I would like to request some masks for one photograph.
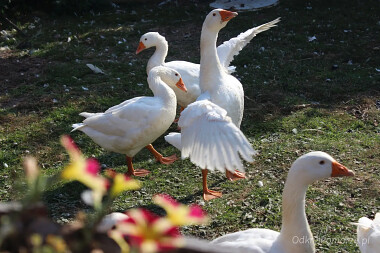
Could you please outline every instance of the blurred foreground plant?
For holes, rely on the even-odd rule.
[[[113,252],[136,252],[147,253],[160,252],[176,248],[183,245],[178,226],[205,223],[207,219],[203,211],[197,206],[188,207],[178,203],[168,195],[158,195],[154,196],[154,202],[164,208],[167,213],[167,217],[159,217],[144,209],[132,209],[118,219],[109,218],[108,213],[114,199],[127,190],[135,190],[141,188],[141,183],[124,175],[108,169],[103,177],[100,173],[100,167],[98,161],[92,158],[86,159],[69,136],[62,136],[61,143],[69,155],[71,161],[59,174],[48,177],[41,174],[34,157],[26,157],[24,161],[24,167],[27,185],[27,192],[22,200],[0,204],[0,252],[7,252]],[[94,215],[88,215],[80,211],[77,215],[75,221],[70,224],[60,225],[50,219],[46,208],[42,202],[42,196],[45,190],[61,180],[76,180],[90,188],[82,193],[82,199],[88,204],[94,206]]]

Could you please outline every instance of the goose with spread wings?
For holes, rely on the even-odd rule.
[[[200,65],[199,84],[201,90],[201,94],[195,102],[191,104],[182,112],[178,123],[181,128],[181,133],[171,133],[165,137],[165,140],[181,150],[182,159],[189,157],[191,162],[198,166],[202,169],[203,183],[203,199],[208,200],[221,197],[222,193],[208,189],[207,184],[207,178],[208,170],[212,171],[217,170],[225,172],[227,177],[231,180],[235,180],[245,178],[242,158],[248,162],[253,162],[253,157],[256,153],[249,142],[240,129],[244,108],[244,93],[242,85],[239,80],[232,76],[221,63],[216,46],[217,39],[219,31],[233,18],[237,16],[237,13],[220,9],[215,9],[207,15],[202,27],[200,47],[201,55]],[[231,57],[221,56],[226,58],[225,62],[233,59]],[[274,25],[268,23],[268,29]]]

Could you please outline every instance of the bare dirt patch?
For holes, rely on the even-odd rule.
[[[0,94],[6,93],[13,89],[23,85],[27,85],[35,81],[38,77],[42,75],[44,70],[44,66],[46,62],[46,59],[35,57],[23,57],[19,58],[14,56],[11,51],[2,51],[0,54],[0,84],[1,82],[0,90]]]
[[[0,107],[14,107],[18,105],[24,101],[26,97],[21,98],[15,97],[9,95],[13,90],[25,86],[27,86],[33,83],[43,74],[47,60],[42,58],[25,56],[21,57],[17,56],[15,52],[11,50],[1,50],[0,53]]]

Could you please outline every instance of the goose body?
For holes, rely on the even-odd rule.
[[[308,153],[298,158],[292,165],[288,174],[283,193],[282,216],[282,227],[280,232],[267,229],[250,229],[225,235],[214,240],[212,243],[223,246],[235,248],[242,252],[251,253],[315,253],[315,246],[313,236],[310,229],[305,212],[305,197],[308,186],[317,180],[321,180],[330,177],[352,176],[355,174],[339,163],[329,155],[323,152],[318,151]]]
[[[171,161],[162,160],[162,156],[156,152],[150,144],[165,132],[169,128],[175,117],[176,113],[176,97],[174,92],[166,83],[176,85],[185,91],[186,89],[178,72],[168,68],[159,66],[149,71],[148,82],[149,86],[155,96],[151,97],[136,97],[125,101],[118,105],[112,107],[103,113],[88,113],[86,112],[79,114],[87,118],[81,123],[73,125],[73,131],[80,130],[90,137],[93,141],[108,151],[124,154],[130,159],[129,163],[130,167],[132,165],[131,158],[137,154],[142,148],[147,147],[155,155],[156,159],[164,163]]]
[[[229,179],[234,180],[245,178],[244,174],[234,170],[245,171],[240,157],[249,162],[253,161],[252,157],[255,152],[244,135],[239,129],[242,120],[244,107],[244,95],[242,84],[234,77],[229,74],[221,64],[217,53],[216,44],[218,33],[227,23],[231,19],[238,13],[217,9],[210,12],[203,23],[201,35],[201,53],[199,87],[200,85],[201,93],[196,102],[191,104],[182,112],[178,123],[181,128],[181,133],[171,133],[165,137],[167,141],[181,150],[182,158],[188,158],[196,165],[202,168],[203,180],[203,196],[206,201],[220,196],[223,194],[207,189],[207,169],[212,171],[217,170],[225,173]]]
[[[363,217],[359,219],[358,223],[353,223],[358,226],[357,227],[357,241],[359,248],[362,253],[376,253],[380,251],[380,213],[377,213],[374,220],[371,220],[366,217]]]
[[[188,92],[185,94],[177,88],[173,87],[177,97],[178,104],[183,108],[187,107],[191,103],[192,103],[198,98],[201,93],[201,89],[199,85],[200,81],[199,79],[200,73],[200,64],[193,63],[186,61],[175,61],[165,62],[168,50],[168,43],[165,38],[156,32],[149,32],[141,36],[138,48],[136,52],[137,54],[146,48],[155,47],[157,48],[149,60],[146,68],[147,74],[154,66],[164,66],[172,68],[179,72],[187,86]],[[227,41],[226,41],[217,48],[217,53],[224,71],[230,73],[234,72],[235,67],[229,66],[234,56],[238,54],[251,40],[254,37],[259,33],[268,30],[281,20],[279,18],[268,23],[250,29]]]

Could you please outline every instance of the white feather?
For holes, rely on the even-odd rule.
[[[218,170],[224,173],[226,169],[230,171],[238,170],[245,171],[240,156],[248,162],[253,162],[252,156],[256,153],[240,129],[231,122],[231,118],[227,116],[227,112],[222,108],[215,104],[207,100],[201,100],[190,104],[182,113],[178,123],[181,128],[181,134],[177,133],[171,133],[164,138],[172,144],[174,135],[177,139],[181,135],[181,150],[183,159],[189,157],[192,163],[202,168],[206,168],[212,171]]]
[[[129,218],[129,216],[123,213],[117,212],[113,212],[103,217],[103,218],[96,228],[97,232],[104,233],[106,233],[119,223]]]
[[[238,55],[241,50],[258,34],[271,28],[276,26],[277,23],[280,22],[280,17],[272,21],[250,29],[229,40],[225,42],[221,45],[217,47],[217,53],[219,57],[220,62],[223,67],[227,69],[234,57],[234,56]]]
[[[377,213],[374,220],[371,220],[366,217],[363,217],[359,219],[358,223],[351,223],[358,226],[357,229],[357,241],[359,248],[362,253],[378,253],[380,249],[380,213]]]
[[[181,150],[182,147],[181,142],[181,134],[179,133],[170,133],[164,137],[166,141],[178,149]]]
[[[304,205],[307,188],[306,186],[318,180],[323,180],[331,176],[332,172],[332,164],[336,162],[331,156],[323,152],[318,151],[310,152],[302,156],[295,161],[289,171],[283,191],[282,203],[282,227],[280,232],[261,228],[253,228],[224,235],[212,241],[211,243],[225,247],[233,247],[237,252],[262,253],[312,253],[316,252],[313,237],[308,223]],[[377,251],[369,251],[365,253],[379,253],[377,245]],[[353,171],[347,171],[347,175],[353,175]],[[319,166],[321,160],[326,161],[322,166]]]
[[[149,32],[141,36],[140,42],[144,44],[146,48],[155,47],[157,48],[149,60],[147,66],[147,74],[154,66],[165,66],[174,69],[179,72],[183,80],[187,87],[188,92],[184,93],[175,86],[170,86],[176,94],[178,104],[184,108],[188,105],[196,100],[201,93],[201,90],[199,86],[200,64],[184,61],[175,61],[165,62],[168,50],[168,43],[165,38],[156,32]],[[252,28],[229,40],[218,46],[217,51],[221,64],[223,67],[225,72],[230,74],[235,72],[236,66],[229,66],[234,56],[239,54],[240,52],[257,34],[267,30],[275,26],[280,20],[278,17],[277,19],[265,24]]]
[[[75,131],[83,127],[85,125],[82,123],[74,123],[76,124],[72,124],[72,128],[73,128],[71,132]]]
[[[153,97],[136,97],[125,101],[108,109],[103,113],[88,113],[86,112],[79,114],[87,118],[82,123],[74,124],[72,131],[79,130],[83,132],[87,135],[96,143],[107,150],[126,155],[132,157],[136,154],[144,147],[151,143],[164,133],[168,129],[175,118],[176,110],[176,98],[174,93],[162,79],[169,83],[177,83],[180,78],[174,70],[160,66],[152,69],[148,78],[148,83],[154,95]]]

